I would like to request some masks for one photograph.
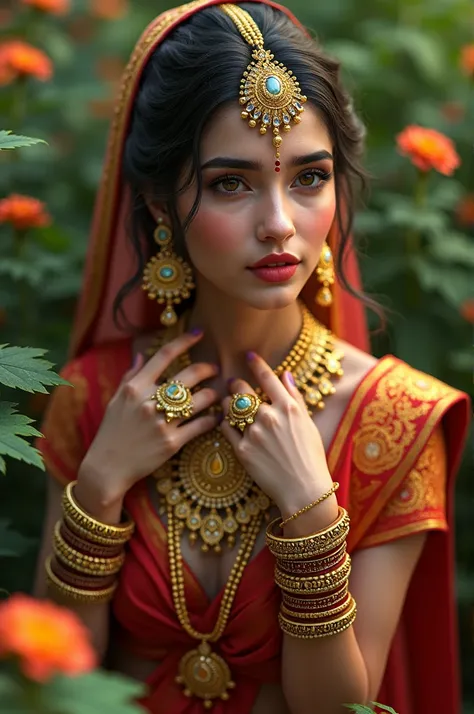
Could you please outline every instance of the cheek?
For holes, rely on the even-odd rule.
[[[305,218],[304,223],[301,227],[302,235],[307,242],[312,244],[319,249],[322,242],[327,236],[334,220],[336,211],[336,200],[334,195],[327,200],[323,202],[314,210],[308,213]]]
[[[199,255],[209,254],[212,257],[221,257],[231,253],[234,254],[238,246],[242,244],[242,232],[239,228],[239,224],[238,220],[231,220],[220,212],[209,210],[201,207],[188,232],[188,250],[191,256],[199,260]]]

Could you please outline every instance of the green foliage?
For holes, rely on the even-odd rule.
[[[46,144],[45,140],[17,135],[8,130],[0,130],[0,150],[7,150],[21,148],[35,145],[41,143]]]
[[[16,412],[15,405],[8,402],[0,401],[0,472],[6,474],[6,464],[1,455],[5,455],[11,458],[23,461],[44,470],[44,465],[39,452],[28,443],[23,437],[37,437],[42,435],[35,428],[31,426],[32,419]]]
[[[20,389],[31,393],[36,392],[47,393],[45,386],[52,386],[69,383],[51,371],[53,364],[40,358],[45,354],[46,350],[35,348],[0,345],[0,383],[13,389]]]
[[[354,712],[354,714],[377,714],[376,709],[382,710],[382,712],[388,712],[388,714],[397,714],[394,709],[388,706],[381,704],[377,702],[371,702],[372,707],[366,705],[356,704],[347,704],[343,706]]]

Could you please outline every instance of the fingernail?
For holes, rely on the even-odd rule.
[[[136,368],[141,358],[141,354],[139,353],[137,353],[134,358],[132,366],[134,368]]]
[[[293,386],[295,386],[296,385],[295,380],[292,373],[289,371],[287,371],[288,379]]]
[[[227,380],[227,386],[230,386],[233,382],[235,379],[236,378],[232,377],[228,379]]]
[[[197,336],[203,333],[203,331],[202,329],[198,327],[194,327],[188,332],[193,336]]]
[[[248,361],[251,361],[255,359],[256,355],[256,353],[252,351],[248,351],[246,355]]]
[[[218,413],[216,417],[217,419],[217,423],[220,424],[224,419],[224,415],[221,411],[220,413]]]

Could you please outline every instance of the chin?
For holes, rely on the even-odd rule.
[[[297,300],[301,290],[301,286],[291,285],[276,285],[262,289],[252,290],[246,291],[244,295],[239,296],[244,303],[256,309],[263,310],[276,310],[285,308],[292,304]]]

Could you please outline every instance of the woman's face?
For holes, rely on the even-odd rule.
[[[270,135],[261,136],[258,129],[252,129],[241,119],[239,106],[224,107],[216,115],[203,136],[201,151],[203,182],[202,200],[197,214],[189,227],[186,238],[188,252],[194,267],[198,291],[210,289],[259,309],[274,309],[284,307],[295,300],[314,270],[335,215],[336,203],[331,142],[326,127],[315,109],[307,105],[300,124],[294,126],[288,134],[284,134],[280,152],[281,171],[275,172],[275,152]],[[188,213],[196,196],[196,188],[193,184],[178,200],[178,214],[182,221]],[[279,267],[274,263],[285,263]]]

